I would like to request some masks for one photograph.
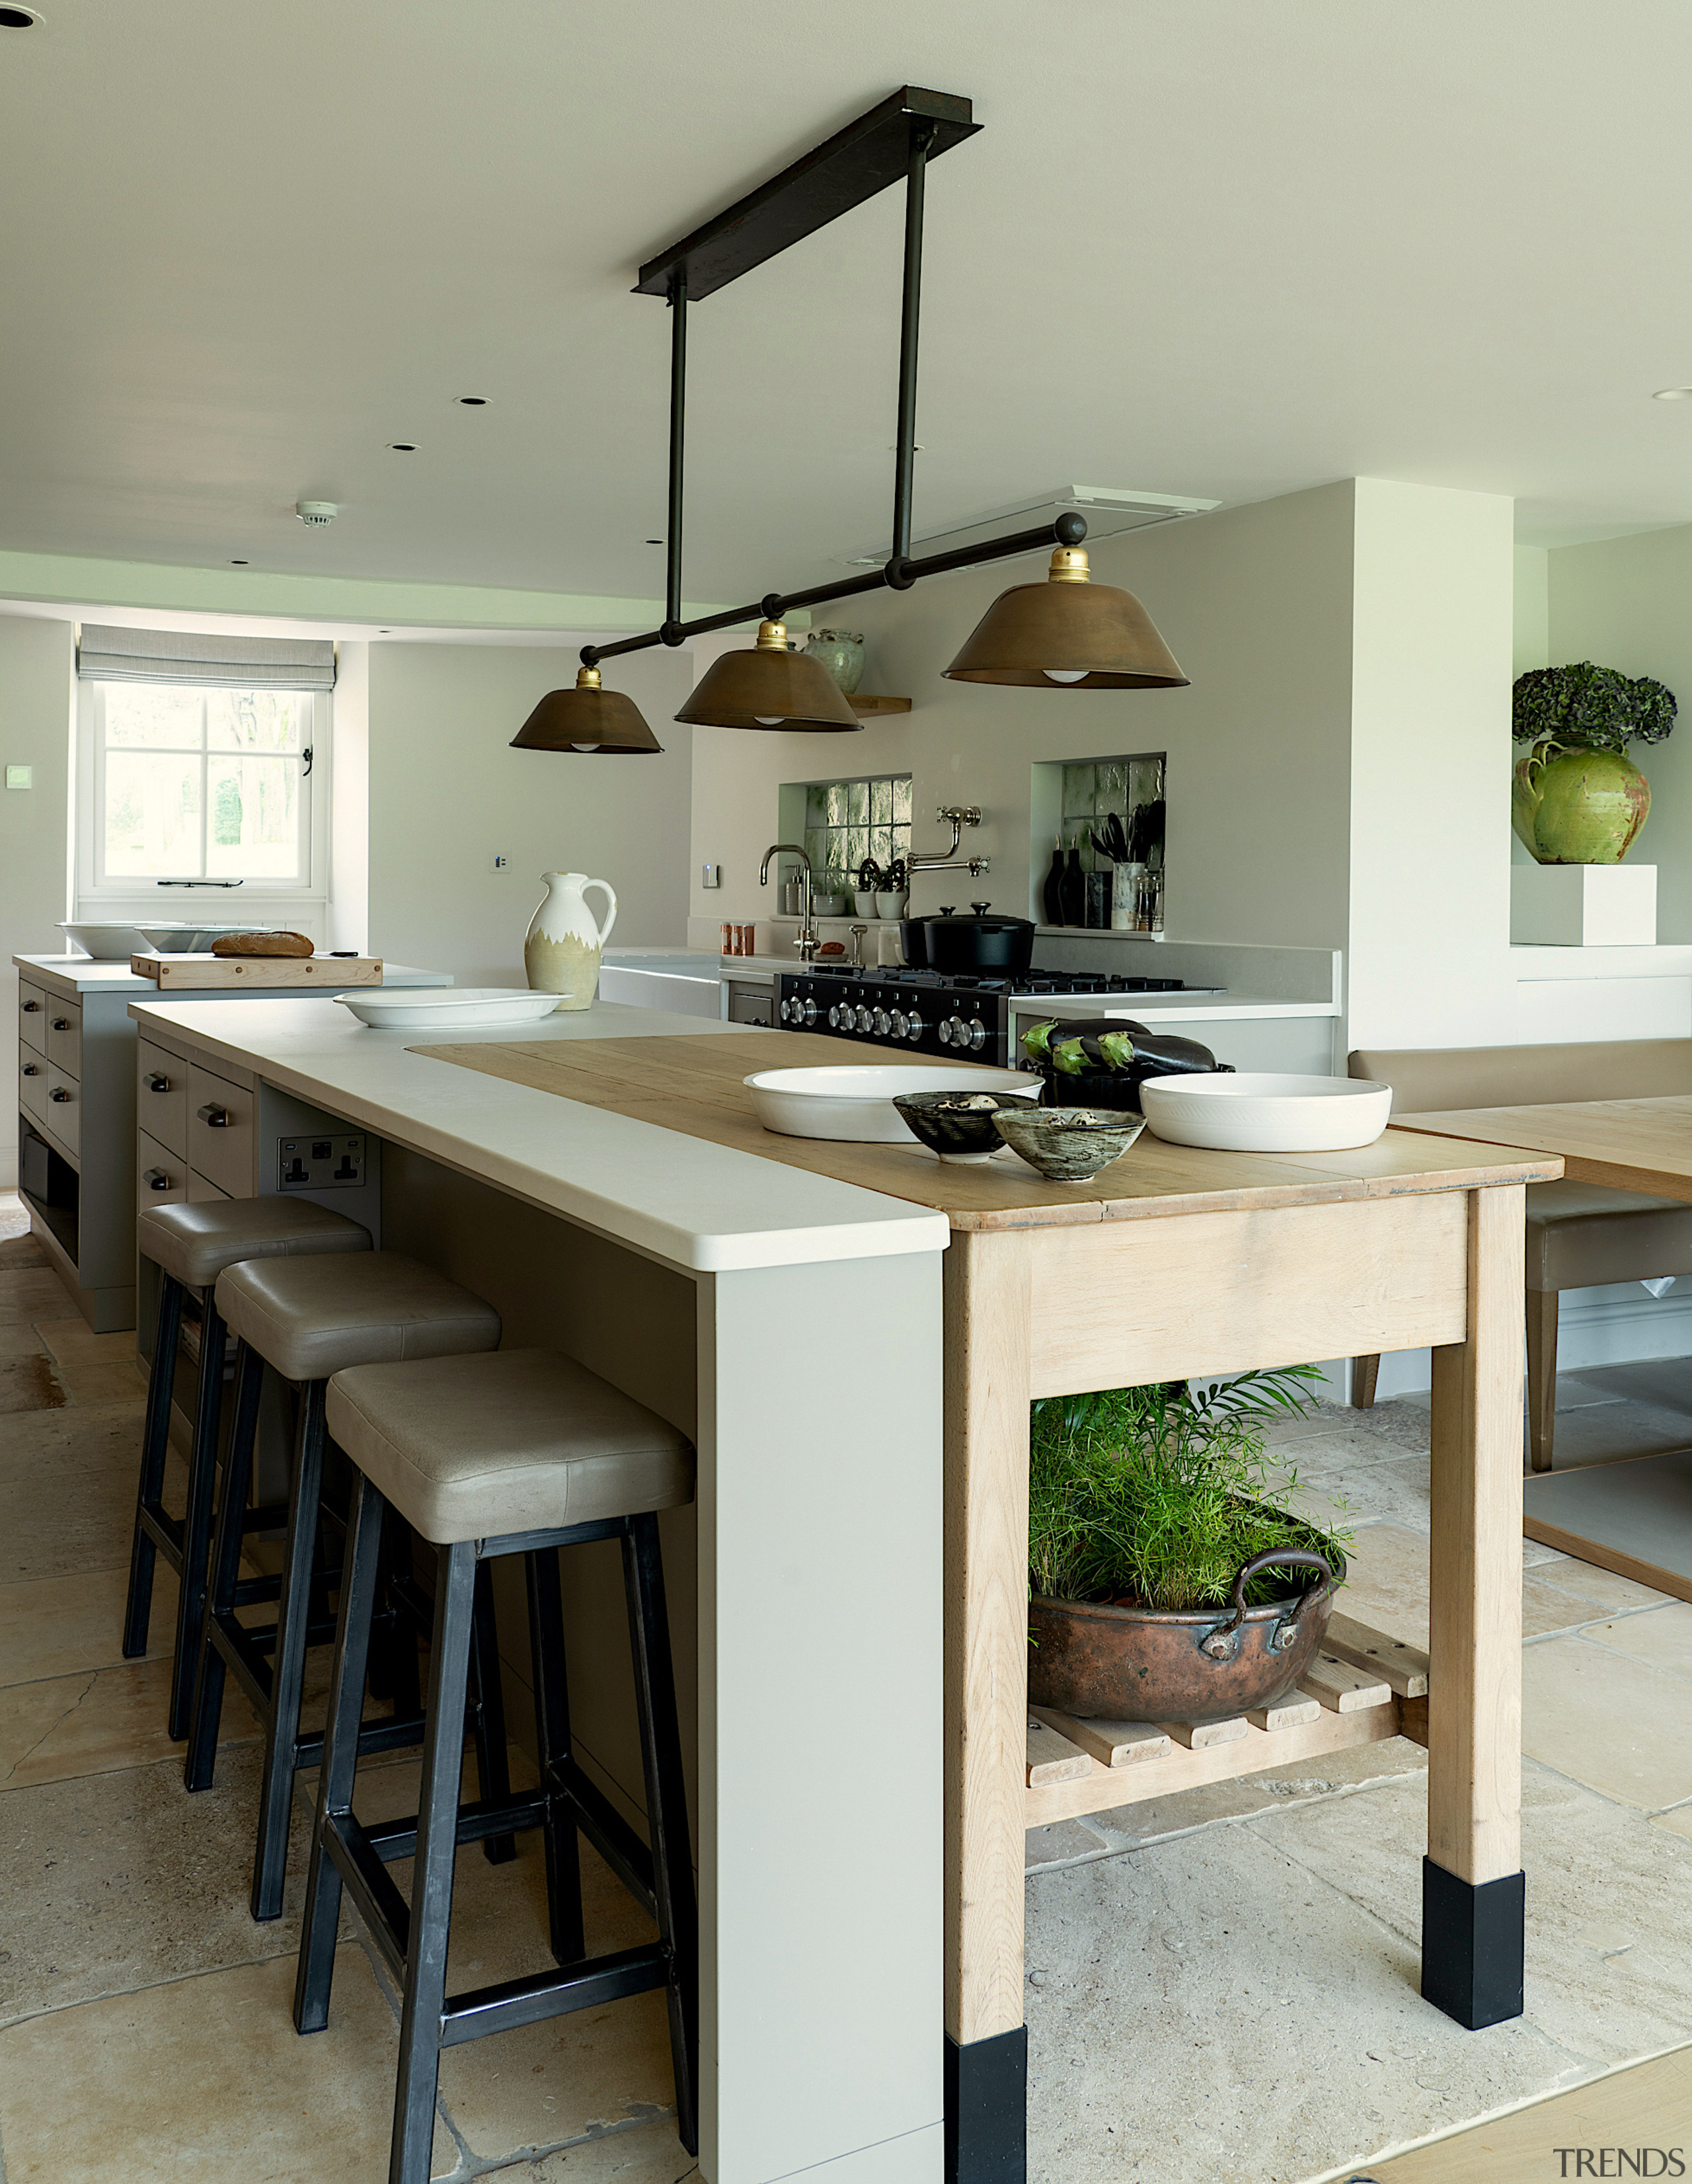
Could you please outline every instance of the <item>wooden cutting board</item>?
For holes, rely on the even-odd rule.
[[[330,990],[382,983],[383,959],[311,956],[220,957],[207,953],[135,955],[130,965],[133,972],[155,982],[161,992],[210,989],[238,986],[272,988],[310,987]]]

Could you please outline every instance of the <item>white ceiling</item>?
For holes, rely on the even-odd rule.
[[[1544,543],[1692,520],[1692,403],[1654,403],[1653,389],[1692,380],[1692,169],[1684,144],[1692,14],[1681,0],[1064,0],[643,1],[593,8],[553,0],[43,0],[41,30],[0,33],[0,549],[624,595],[660,588],[667,330],[663,304],[628,293],[637,265],[903,81],[970,95],[984,132],[937,163],[930,182],[917,528],[926,532],[1072,477],[1238,503],[1358,472],[1517,495],[1522,537]],[[693,310],[687,595],[732,601],[832,574],[831,558],[882,531],[890,482],[901,203],[891,192]],[[309,533],[289,513],[301,496],[342,503],[333,528]]]

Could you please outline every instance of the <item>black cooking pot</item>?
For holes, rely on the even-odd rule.
[[[972,914],[962,915],[946,909],[936,916],[902,922],[901,929],[908,962],[911,961],[910,936],[913,927],[921,934],[919,965],[945,975],[1026,972],[1031,963],[1036,927],[1032,920],[988,914],[987,905],[972,905]]]

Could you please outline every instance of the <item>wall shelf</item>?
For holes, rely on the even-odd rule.
[[[884,715],[907,713],[912,709],[912,700],[906,697],[854,693],[849,694],[848,701],[860,718]]]

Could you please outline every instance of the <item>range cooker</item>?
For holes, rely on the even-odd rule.
[[[1015,1066],[1011,1048],[1013,1003],[1090,995],[1112,1000],[1137,994],[1222,990],[1189,988],[1178,979],[1032,969],[1012,974],[956,975],[887,966],[861,968],[832,963],[826,968],[776,974],[776,1021],[781,1027],[900,1048],[907,1052],[971,1059],[1000,1067]]]

